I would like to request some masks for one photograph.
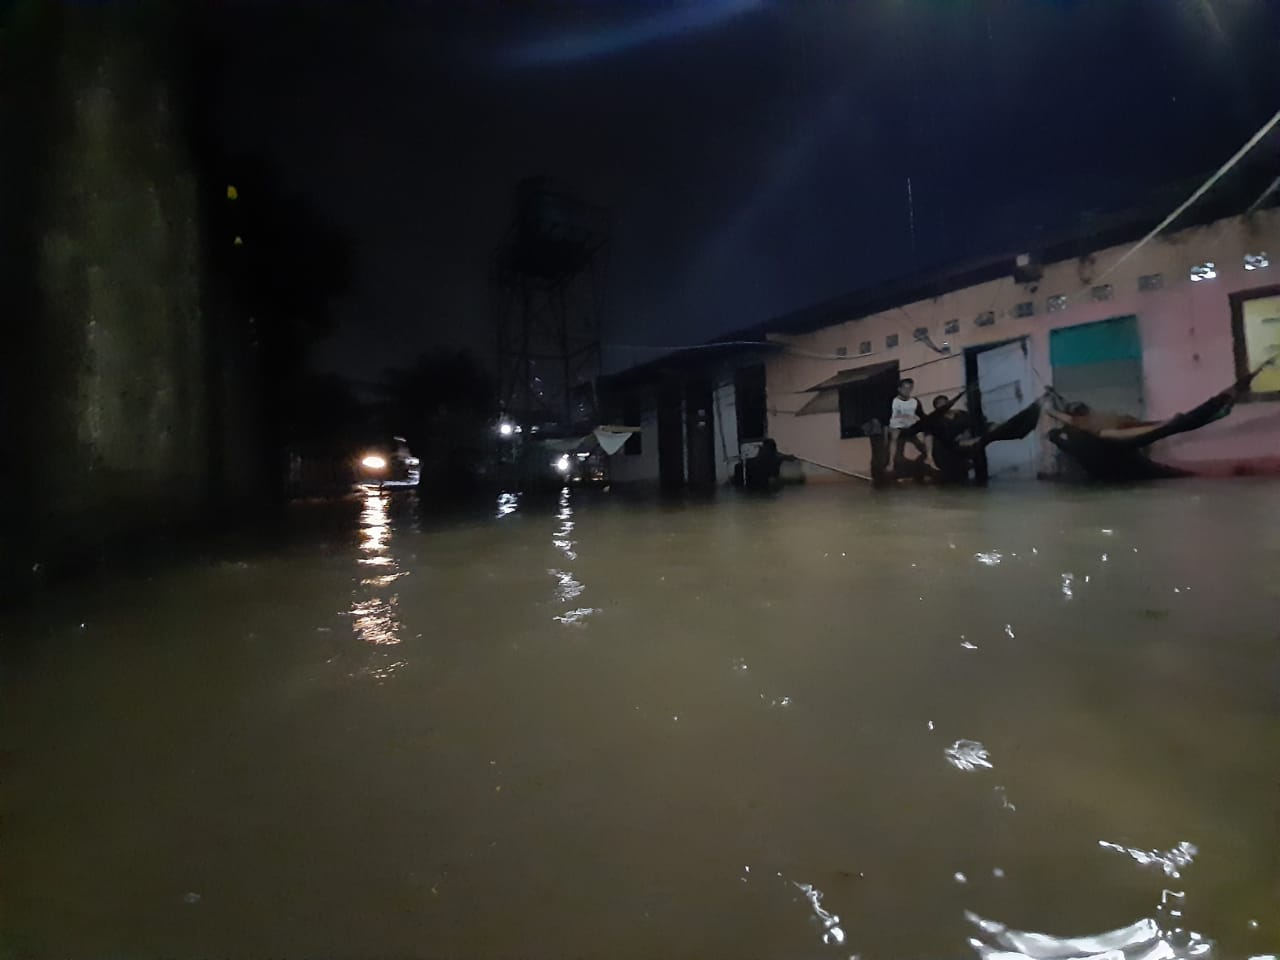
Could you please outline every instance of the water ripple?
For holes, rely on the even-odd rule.
[[[1187,841],[1182,841],[1168,851],[1137,849],[1106,841],[1098,841],[1101,847],[1126,854],[1142,866],[1159,866],[1169,878],[1181,878],[1180,870],[1191,864],[1198,852],[1198,847]]]
[[[566,603],[582,594],[585,588],[583,584],[575,578],[571,572],[555,569],[551,569],[547,572],[557,579],[556,596],[557,601]]]
[[[361,640],[376,645],[384,645],[397,644],[401,642],[400,632],[401,628],[397,612],[398,598],[394,596],[389,598],[371,597],[356,601],[353,605],[350,612],[354,618],[354,629]]]
[[[961,739],[956,741],[951,747],[944,749],[944,754],[948,762],[960,770],[970,772],[980,767],[991,769],[993,766],[990,760],[988,749],[978,741]]]
[[[586,607],[568,611],[567,613],[554,617],[554,621],[567,624],[575,624],[580,623],[590,616],[600,611],[595,608]]]
[[[966,918],[978,928],[981,936],[971,938],[969,942],[980,957],[992,960],[1183,960],[1205,956],[1212,948],[1212,942],[1195,932],[1170,934],[1163,931],[1154,919],[1146,918],[1128,926],[1097,935],[1061,938],[1041,933],[1014,930],[1002,923],[986,919],[966,910]]]
[[[834,945],[844,944],[845,936],[844,932],[840,925],[840,916],[828,912],[822,905],[823,893],[812,885],[807,883],[797,883],[793,882],[794,886],[804,894],[823,930],[821,937],[823,944]]]

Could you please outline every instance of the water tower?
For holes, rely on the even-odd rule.
[[[555,180],[531,177],[518,184],[514,217],[493,256],[492,281],[496,304],[500,387],[506,413],[518,422],[553,429],[571,430],[595,425],[594,385],[600,366],[598,294],[608,236],[606,212],[576,197]]]

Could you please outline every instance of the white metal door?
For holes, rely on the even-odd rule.
[[[1013,416],[1032,401],[1032,389],[1030,364],[1025,338],[977,354],[978,384],[984,416],[992,426]],[[1038,435],[1034,432],[1022,440],[997,442],[987,448],[988,471],[991,478],[1035,478]]]

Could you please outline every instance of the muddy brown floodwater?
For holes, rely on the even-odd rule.
[[[1262,956],[1280,950],[1280,727],[1276,691],[1280,625],[1280,486],[1243,481],[1104,491],[1046,488],[878,495],[854,485],[676,505],[578,491],[538,504],[506,496],[477,515],[442,519],[404,493],[329,508],[324,535],[294,536],[214,562],[205,557],[53,591],[3,621],[3,955],[19,957],[524,957],[857,958]]]

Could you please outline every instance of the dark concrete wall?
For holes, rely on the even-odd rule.
[[[148,3],[64,4],[26,2],[0,22],[5,59],[0,108],[0,305],[5,317],[0,343],[0,483],[5,518],[0,553],[8,593],[44,568],[92,558],[149,532],[187,526],[225,505],[254,497],[259,487],[252,351],[233,304],[205,267],[201,185],[190,137],[191,91],[182,56],[189,36],[180,16]]]

